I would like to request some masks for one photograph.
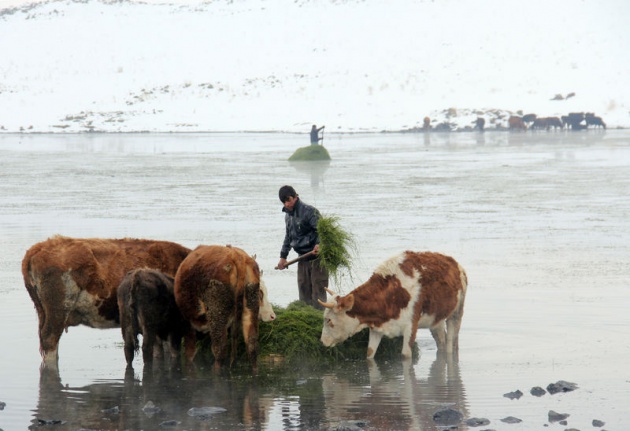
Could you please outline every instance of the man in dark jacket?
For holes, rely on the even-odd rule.
[[[326,290],[329,276],[328,271],[320,266],[320,261],[317,255],[319,251],[319,237],[317,231],[317,223],[320,217],[319,210],[301,201],[293,187],[286,185],[279,189],[279,197],[284,206],[282,210],[285,214],[286,231],[280,254],[280,258],[277,268],[281,270],[287,268],[287,258],[291,248],[300,256],[313,251],[314,255],[299,261],[297,272],[299,299],[318,309],[323,309],[317,300],[326,301]]]

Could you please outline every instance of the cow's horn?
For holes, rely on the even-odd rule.
[[[335,304],[331,302],[324,302],[319,299],[318,300],[319,304],[326,308],[334,308]]]
[[[336,295],[335,292],[334,292],[328,288],[325,288],[325,289],[331,296],[335,296]]]

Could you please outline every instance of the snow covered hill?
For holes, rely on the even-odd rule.
[[[312,124],[325,124],[330,132],[404,130],[422,127],[422,119],[429,115],[434,125],[448,120],[456,128],[470,127],[478,115],[486,117],[486,127],[505,126],[508,114],[519,112],[553,117],[581,111],[597,113],[611,127],[630,127],[630,31],[630,3],[625,0],[588,1],[570,0],[529,0],[526,5],[494,0],[472,2],[464,0],[266,0],[152,3],[124,1],[52,1],[30,4],[18,3],[0,10],[0,132],[269,131],[306,132]]]

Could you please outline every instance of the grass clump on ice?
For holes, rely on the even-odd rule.
[[[356,246],[352,234],[343,229],[339,222],[339,217],[335,216],[321,216],[318,221],[317,225],[317,229],[320,241],[320,250],[318,254],[321,266],[327,269],[335,284],[339,287],[342,274],[347,273],[352,280],[351,268],[353,259],[356,254]]]
[[[290,161],[311,161],[332,160],[326,148],[322,145],[308,145],[310,146],[301,147],[296,150],[288,159]]]

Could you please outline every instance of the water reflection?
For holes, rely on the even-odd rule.
[[[328,169],[330,165],[329,159],[324,161],[294,161],[290,162],[291,166],[298,172],[306,174],[310,176],[311,187],[315,188],[319,188],[319,186],[324,184],[324,174]]]
[[[323,382],[327,416],[330,423],[341,422],[367,423],[369,428],[384,430],[418,430],[435,429],[435,424],[432,418],[434,413],[442,407],[450,406],[458,410],[467,418],[468,408],[464,387],[457,360],[451,356],[438,354],[426,376],[418,376],[411,361],[390,361],[382,363],[371,361],[362,363],[366,369],[356,369],[352,372],[339,372],[324,376]]]
[[[467,400],[457,361],[447,356],[438,355],[425,375],[418,375],[420,369],[410,361],[395,360],[378,362],[368,360],[335,364],[322,371],[320,363],[301,367],[263,364],[258,377],[252,377],[245,366],[218,375],[210,368],[196,367],[192,370],[167,367],[146,368],[139,375],[130,368],[123,372],[123,378],[99,381],[80,387],[63,385],[59,373],[49,368],[41,368],[39,398],[30,429],[35,429],[44,424],[55,424],[55,429],[61,431],[81,429],[115,430],[122,429],[157,429],[168,425],[168,429],[232,429],[236,427],[249,430],[335,429],[350,426],[384,430],[421,430],[434,428],[433,413],[443,406],[452,406],[467,416]],[[220,408],[221,413],[192,415],[191,409]]]

